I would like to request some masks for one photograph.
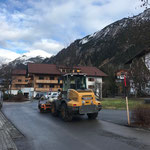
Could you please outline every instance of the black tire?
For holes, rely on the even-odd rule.
[[[89,119],[96,119],[98,115],[98,113],[89,113],[91,114],[87,114]]]
[[[38,108],[41,109],[41,104],[38,104]]]
[[[42,109],[40,109],[40,113],[43,113],[45,111]]]
[[[0,109],[1,111],[2,106],[1,102],[0,105]]]
[[[51,106],[51,112],[53,116],[58,116],[58,112],[56,108],[56,104],[53,102]]]
[[[64,102],[61,106],[60,114],[62,119],[67,122],[72,121],[73,116],[72,118],[72,114],[69,113],[67,106]]]

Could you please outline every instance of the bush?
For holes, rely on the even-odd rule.
[[[11,94],[8,94],[4,93],[3,98],[4,101],[11,99],[15,96]]]
[[[150,106],[146,105],[139,105],[139,106],[134,109],[133,108],[132,115],[132,120],[134,121],[134,125],[135,124],[143,126],[150,126]]]
[[[17,95],[8,94],[4,94],[4,98],[3,96],[4,101],[17,102],[25,101],[28,99],[25,99],[24,95],[22,93],[18,93]]]
[[[18,93],[18,94],[14,96],[12,100],[17,102],[24,101],[25,101],[25,98],[23,94],[22,93]]]

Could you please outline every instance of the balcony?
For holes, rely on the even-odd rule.
[[[36,80],[36,83],[40,83],[51,84],[51,83],[54,84],[58,84],[58,80]],[[60,81],[60,84],[62,84],[62,81]]]
[[[62,88],[35,88],[35,91],[42,92],[46,92],[55,91],[59,91],[57,90]]]
[[[15,84],[20,85],[27,85],[29,82],[22,81],[24,82],[13,81],[12,84],[17,85]]]
[[[20,90],[22,88],[20,87],[12,87],[11,90]]]

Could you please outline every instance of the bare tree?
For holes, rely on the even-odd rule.
[[[1,84],[1,89],[3,92],[8,91],[9,94],[12,94],[10,93],[11,89],[10,91],[11,87],[11,78],[12,68],[6,65],[3,65],[0,70],[0,74]]]
[[[130,78],[130,82],[131,80],[133,87],[131,88],[134,88],[135,92],[135,97],[137,93],[138,96],[144,95],[142,94],[146,94],[146,91],[145,90],[150,80],[150,72],[146,65],[145,64],[145,60],[142,56],[142,58],[137,58],[134,60],[133,60],[131,65],[130,66],[129,74]]]

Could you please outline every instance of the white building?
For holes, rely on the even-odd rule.
[[[81,68],[80,66],[81,71],[87,75],[86,80],[87,88],[89,89],[93,89],[95,93],[97,96],[102,98],[102,89],[103,77],[107,77],[107,75],[103,72],[97,68],[95,67],[82,66]]]

